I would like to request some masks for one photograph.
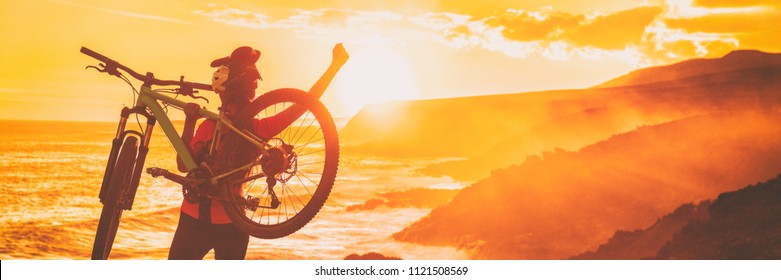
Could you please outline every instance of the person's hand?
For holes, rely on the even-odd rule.
[[[349,55],[345,49],[342,43],[337,43],[339,44],[336,44],[333,50],[333,64],[340,66],[341,66],[346,63],[346,62],[349,58]]]
[[[191,119],[196,120],[202,117],[198,113],[199,108],[200,110],[200,105],[196,103],[188,103],[184,106],[183,110],[187,119]]]

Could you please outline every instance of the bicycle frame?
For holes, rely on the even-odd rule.
[[[125,210],[131,210],[145,160],[155,123],[158,122],[183,163],[188,172],[198,167],[193,155],[178,133],[160,102],[166,103],[175,108],[182,109],[188,103],[186,102],[152,90],[150,86],[142,85],[135,108],[123,108],[115,137],[112,142],[112,146],[99,197],[103,201],[107,185],[113,169],[112,163],[116,160],[125,135],[130,134],[138,135],[142,139],[138,150],[137,163],[134,169],[127,200],[123,203]],[[214,133],[213,142],[209,150],[209,155],[213,155],[217,146],[221,131],[226,128],[241,136],[255,146],[260,147],[261,154],[266,155],[267,151],[262,147],[270,147],[266,141],[245,130],[240,130],[224,115],[214,113],[200,107],[197,113],[207,119],[215,121],[217,125]],[[147,118],[147,127],[144,133],[125,129],[127,120],[131,114],[138,114]],[[238,172],[248,170],[256,163],[252,162],[232,170],[212,176],[210,183],[216,186],[220,180]],[[246,178],[234,183],[240,183],[254,178]],[[148,113],[147,109],[153,113]]]
[[[187,170],[190,171],[198,166],[192,154],[177,132],[159,101],[169,104],[174,107],[179,108],[183,108],[187,102],[173,98],[164,94],[153,91],[149,86],[142,86],[139,95],[137,104],[141,104],[151,110],[169,140],[180,157]],[[231,130],[241,136],[246,140],[258,147],[265,147],[269,146],[266,141],[245,130],[239,130],[228,118],[221,114],[216,114],[203,108],[199,108],[198,114],[217,123],[214,139],[219,139],[218,135],[220,135],[222,130],[226,128]],[[212,177],[212,183],[215,184],[221,179],[242,170],[246,170],[255,164],[253,162],[235,169]],[[147,143],[152,134],[148,132],[143,143]],[[212,145],[209,154],[212,154],[216,145]],[[266,149],[261,149],[261,153],[266,153]]]

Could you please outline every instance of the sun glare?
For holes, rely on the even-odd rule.
[[[340,76],[334,86],[339,103],[349,115],[353,115],[367,104],[378,103],[393,100],[406,100],[419,98],[419,89],[416,76],[407,58],[398,52],[390,49],[377,48],[377,49],[358,50],[350,53],[350,59],[340,71]]]

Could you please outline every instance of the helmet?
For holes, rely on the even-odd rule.
[[[255,65],[261,55],[260,51],[254,49],[248,46],[243,46],[238,48],[237,48],[228,56],[216,59],[211,64],[212,67],[226,66],[230,68],[234,77],[247,77],[253,79],[262,79]]]

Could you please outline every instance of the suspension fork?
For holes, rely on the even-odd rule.
[[[137,106],[131,109],[126,107],[122,110],[116,133],[112,142],[112,146],[105,172],[99,195],[101,202],[103,202],[112,173],[123,141],[128,134],[134,134],[139,136],[140,140],[138,152],[133,169],[130,182],[126,189],[122,191],[124,199],[122,201],[123,209],[131,210],[139,183],[146,156],[149,149],[149,145],[156,120],[155,117],[149,114],[144,107]],[[126,130],[127,120],[131,114],[138,114],[146,117],[147,121],[146,129],[144,134],[136,131]]]
[[[140,145],[138,154],[133,172],[132,179],[127,190],[127,199],[123,205],[123,208],[127,210],[132,210],[132,206],[134,202],[135,195],[136,195],[145,162],[146,157],[149,150],[149,144],[153,133],[153,129],[156,123],[156,118],[148,113],[144,107],[135,107],[131,113],[144,115],[147,119],[147,126]]]

